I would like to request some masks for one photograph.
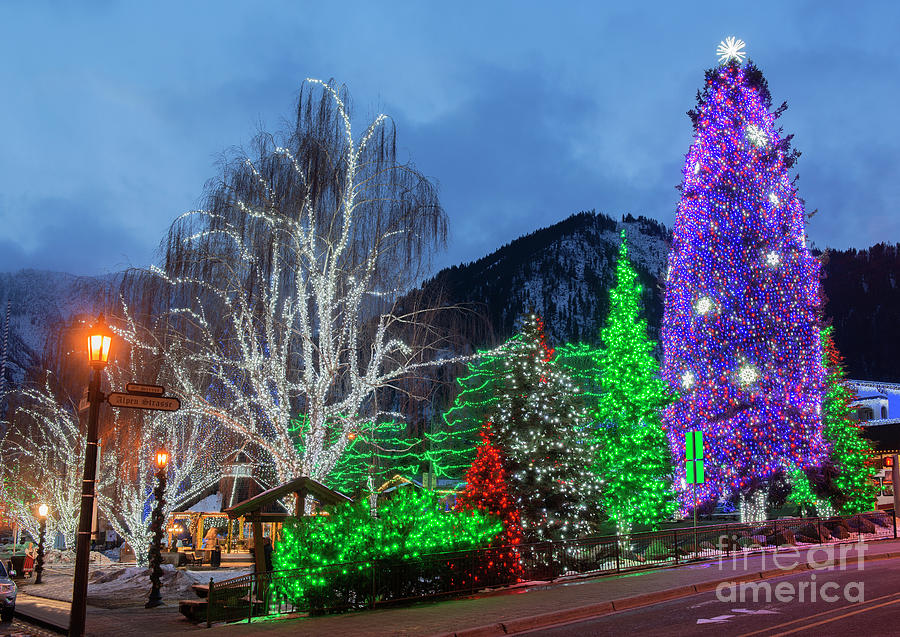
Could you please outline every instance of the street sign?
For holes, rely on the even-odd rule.
[[[126,392],[130,394],[134,394],[152,396],[162,396],[165,392],[165,388],[162,386],[134,383],[128,383],[126,386]]]
[[[179,399],[173,397],[151,396],[113,392],[107,395],[108,403],[114,407],[119,407],[171,411],[177,411],[180,407],[180,403]]]
[[[688,484],[703,484],[705,481],[705,477],[703,453],[703,439],[702,432],[697,430],[687,432],[685,445],[686,451],[686,480]]]
[[[80,400],[78,405],[78,409],[79,413],[83,412],[88,410],[90,405],[88,398],[88,390],[86,387]]]

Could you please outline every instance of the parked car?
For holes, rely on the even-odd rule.
[[[17,591],[17,588],[6,569],[4,564],[0,561],[0,619],[5,622],[11,621],[14,615]]]

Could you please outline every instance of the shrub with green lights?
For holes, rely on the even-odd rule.
[[[288,521],[284,526],[283,539],[275,545],[273,561],[276,571],[293,570],[277,577],[275,583],[279,594],[296,605],[311,608],[361,607],[367,604],[372,593],[372,568],[381,573],[406,569],[401,563],[416,564],[414,577],[404,577],[405,594],[422,595],[441,590],[455,577],[453,561],[422,557],[434,554],[468,550],[488,546],[503,529],[501,522],[478,511],[446,511],[437,494],[406,488],[379,504],[377,516],[371,514],[368,500],[329,508],[326,514]]]

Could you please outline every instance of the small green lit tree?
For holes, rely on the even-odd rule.
[[[854,411],[851,405],[856,400],[856,393],[846,383],[843,359],[833,340],[833,328],[829,326],[821,331],[824,365],[826,369],[826,391],[822,406],[823,436],[829,448],[828,461],[837,472],[833,480],[833,492],[832,503],[839,513],[846,515],[873,510],[878,489],[873,479],[877,471],[871,460],[872,454],[869,444],[861,435],[861,429],[854,416]]]

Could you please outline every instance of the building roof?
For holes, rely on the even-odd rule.
[[[300,477],[277,487],[270,489],[224,510],[231,520],[255,512],[262,512],[265,507],[288,495],[302,492],[311,496],[321,503],[327,505],[351,502],[350,498],[321,484],[307,477]]]

